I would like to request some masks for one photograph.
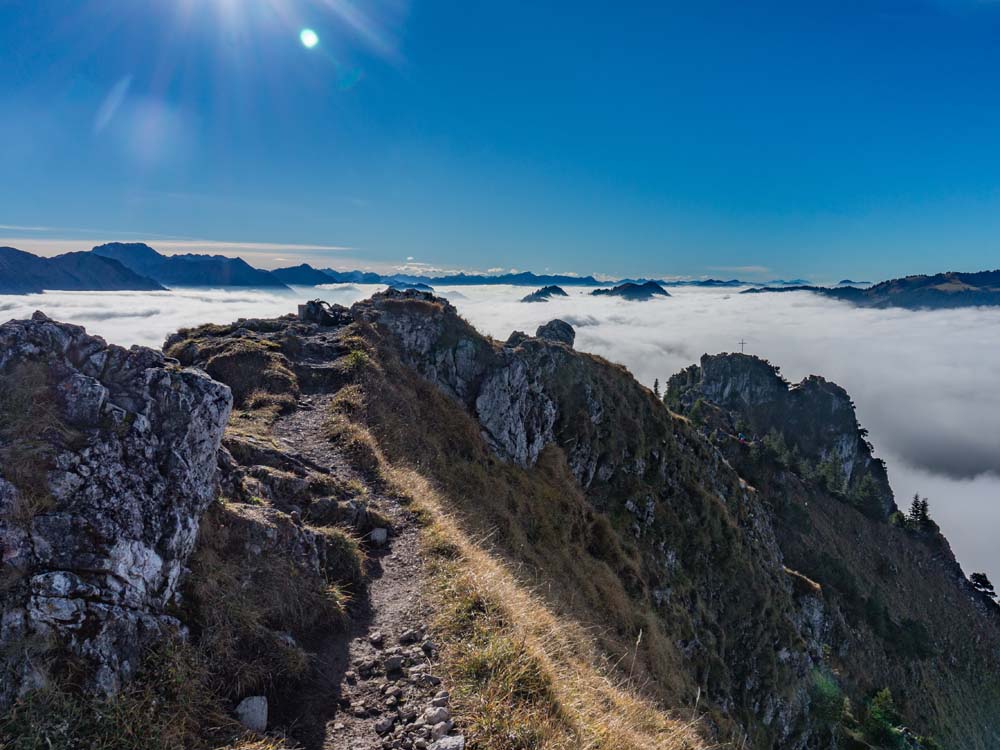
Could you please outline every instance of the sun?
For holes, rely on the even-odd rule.
[[[319,38],[315,31],[309,28],[303,28],[300,33],[300,38],[301,42],[306,48],[311,49],[315,47],[319,42]]]

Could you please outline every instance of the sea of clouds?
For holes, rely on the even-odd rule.
[[[803,292],[743,296],[736,290],[671,289],[671,298],[640,302],[590,296],[587,289],[567,289],[570,297],[530,305],[518,301],[531,289],[507,286],[439,288],[478,329],[502,340],[514,329],[532,333],[538,325],[556,317],[571,323],[577,330],[576,349],[597,353],[627,366],[641,382],[651,386],[709,353],[739,350],[739,341],[746,340],[746,351],[770,359],[792,383],[809,374],[820,374],[848,389],[878,454],[887,461],[898,504],[905,507],[915,491],[930,498],[932,513],[951,541],[966,571],[985,570],[1000,580],[1000,549],[995,541],[1000,522],[1000,308],[970,308],[947,311],[865,310]],[[37,308],[56,319],[78,324],[116,344],[160,346],[166,336],[179,328],[208,322],[227,323],[242,317],[268,317],[293,312],[300,301],[317,296],[346,306],[383,288],[369,285],[332,285],[327,288],[286,291],[234,290],[185,290],[168,292],[68,293],[0,297],[0,321],[28,316]]]

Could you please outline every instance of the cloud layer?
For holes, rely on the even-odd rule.
[[[931,497],[932,511],[950,537],[963,563],[971,569],[989,569],[1000,578],[1000,554],[992,532],[1000,525],[1000,431],[996,427],[1000,396],[995,377],[1000,370],[1000,310],[981,308],[926,312],[860,309],[805,293],[743,296],[730,290],[671,289],[671,298],[641,303],[589,296],[587,290],[567,289],[570,296],[537,305],[517,301],[529,290],[521,287],[488,286],[440,289],[478,329],[502,340],[514,329],[533,333],[538,325],[558,316],[577,327],[577,349],[597,353],[627,366],[644,384],[662,381],[706,352],[736,351],[745,339],[747,352],[769,358],[793,383],[812,372],[843,385],[856,401],[860,422],[869,429],[876,451],[887,460],[900,505],[915,491]],[[192,290],[158,293],[58,293],[0,298],[0,320],[25,317],[38,308],[54,318],[79,324],[115,343],[160,346],[166,336],[179,328],[207,322],[226,323],[241,317],[268,317],[292,312],[301,300],[317,296],[348,305],[382,288],[367,284],[286,292],[243,290]]]
[[[1000,370],[1000,309],[977,308],[924,312],[860,309],[803,292],[768,295],[743,295],[727,290],[671,289],[672,298],[639,303],[589,296],[586,290],[566,289],[571,296],[533,305],[516,302],[525,292],[519,287],[462,288],[468,299],[455,301],[462,314],[480,329],[502,339],[515,329],[533,333],[538,324],[558,316],[577,327],[577,349],[594,352],[625,365],[646,385],[661,381],[707,352],[738,351],[741,338],[747,342],[745,351],[770,359],[792,383],[810,374],[819,374],[845,387],[856,403],[859,419],[869,431],[877,453],[887,460],[894,489],[902,506],[915,491],[931,498],[933,516],[941,523],[967,570],[988,569],[1000,578],[1000,552],[995,541],[995,529],[1000,527],[1000,431],[996,427],[1000,396],[996,375]]]

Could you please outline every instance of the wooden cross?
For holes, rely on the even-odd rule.
[[[741,347],[741,353],[744,353],[744,348],[746,343],[742,338],[740,342],[738,342]]]

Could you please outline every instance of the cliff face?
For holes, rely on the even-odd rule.
[[[771,364],[757,358],[738,354],[708,356],[670,379],[665,400],[694,420],[705,438],[724,454],[729,462],[766,497],[784,562],[820,586],[824,612],[820,622],[829,667],[847,696],[859,705],[881,688],[890,688],[910,728],[934,735],[951,747],[988,748],[1000,739],[1000,687],[995,677],[1000,657],[1000,619],[997,608],[972,591],[948,544],[932,521],[918,523],[896,512],[882,462],[874,457],[845,390],[814,375],[791,387]]]
[[[215,496],[216,454],[232,403],[229,389],[198,371],[180,369],[152,350],[114,347],[74,326],[56,323],[38,312],[30,321],[12,321],[0,327],[0,547],[3,554],[0,633],[3,679],[0,683],[0,706],[7,707],[16,695],[48,683],[48,667],[65,667],[70,656],[84,660],[83,671],[98,690],[111,693],[135,670],[145,647],[182,625],[166,611],[177,593],[182,572],[195,543],[202,514]]]
[[[792,386],[780,374],[778,368],[756,357],[740,354],[705,355],[700,362],[671,377],[667,383],[666,402],[685,412],[691,412],[699,400],[721,410],[719,426],[732,435],[744,434],[744,440],[764,439],[770,433],[795,460],[825,472],[825,477],[835,488],[855,498],[871,514],[885,518],[897,509],[883,462],[873,456],[873,449],[857,420],[853,403],[844,388],[813,374]]]

